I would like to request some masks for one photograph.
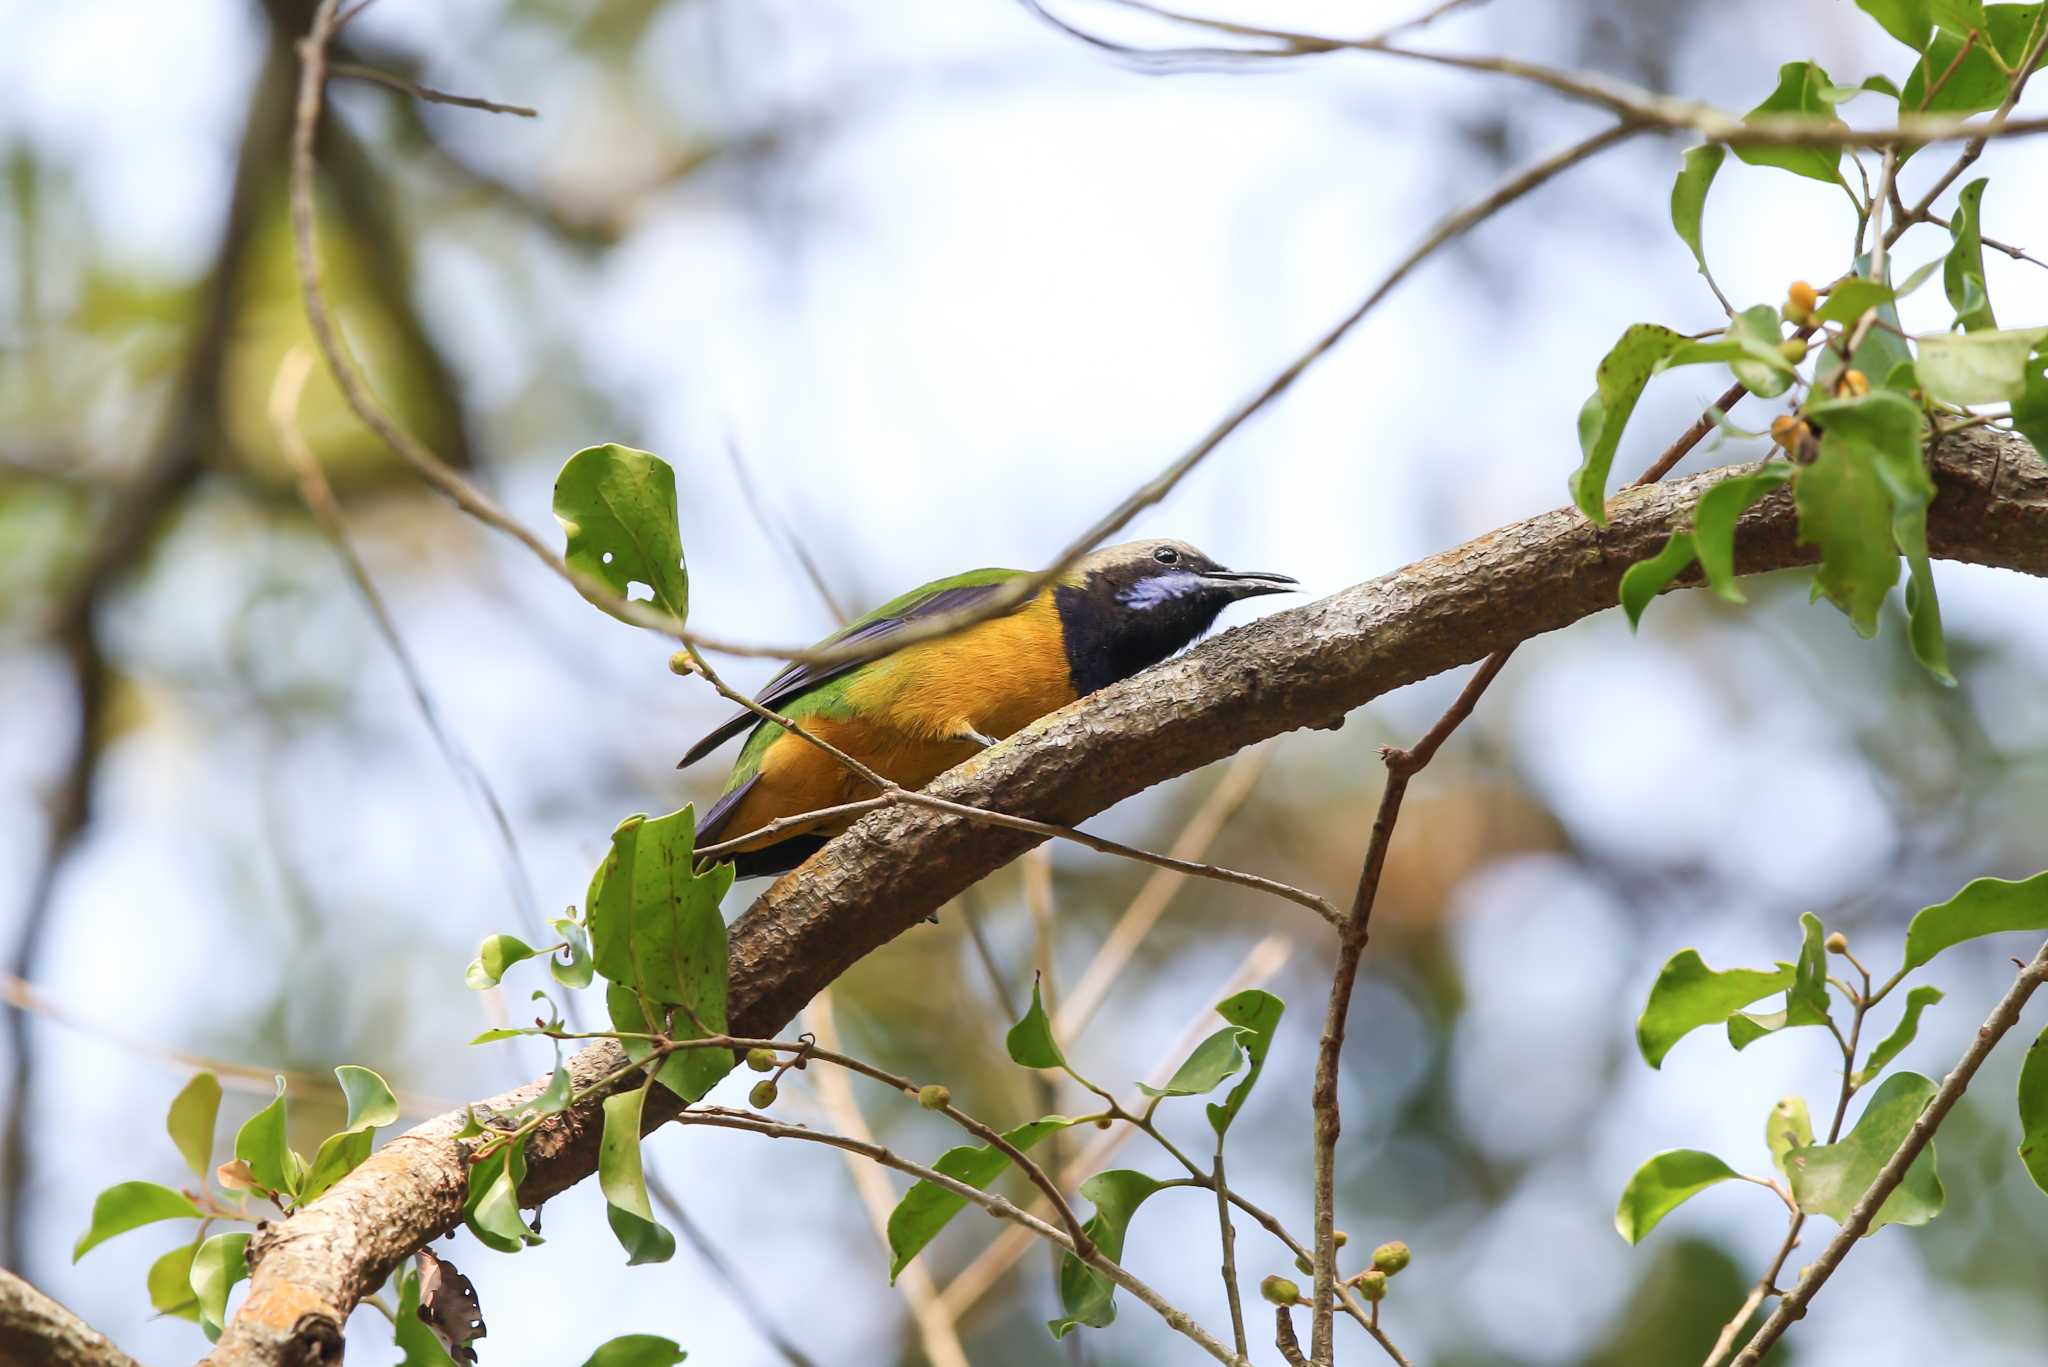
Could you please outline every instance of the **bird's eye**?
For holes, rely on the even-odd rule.
[[[1169,565],[1177,563],[1180,557],[1176,549],[1170,546],[1159,546],[1153,553],[1154,559],[1160,563]]]

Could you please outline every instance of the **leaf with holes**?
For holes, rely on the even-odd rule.
[[[608,443],[579,451],[564,465],[555,483],[553,509],[567,536],[564,559],[573,571],[599,581],[620,597],[634,598],[633,585],[644,586],[655,604],[682,625],[688,614],[688,581],[680,537],[674,472],[666,462],[647,452]]]
[[[610,851],[593,878],[586,901],[595,970],[608,981],[658,1005],[679,1008],[669,1013],[671,1036],[685,1039],[725,1033],[727,1019],[728,944],[719,904],[734,879],[734,865],[723,862],[700,874],[694,866],[694,809],[689,806],[661,818],[630,817],[613,832]],[[728,1048],[680,1051],[662,1068],[662,1080],[690,1102],[698,1099],[733,1068],[733,1056]]]

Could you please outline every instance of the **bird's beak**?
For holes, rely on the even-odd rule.
[[[1259,571],[1235,571],[1218,569],[1204,572],[1202,577],[1227,590],[1233,598],[1242,598],[1294,591],[1298,586],[1298,580],[1282,574]]]

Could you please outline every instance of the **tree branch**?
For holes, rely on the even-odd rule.
[[[42,1367],[139,1367],[138,1363],[71,1312],[4,1268],[0,1268],[0,1363],[35,1363]]]
[[[1131,795],[1286,730],[1325,725],[1378,696],[1611,607],[1626,566],[1652,553],[1726,469],[1616,495],[1604,530],[1567,508],[1532,517],[1390,574],[1218,636],[1193,651],[1060,710],[932,784],[935,797],[1058,823],[1080,821]],[[850,965],[1043,837],[908,803],[873,812],[763,894],[731,928],[729,1027],[734,1034],[772,1034]],[[399,1136],[309,1207],[258,1235],[250,1294],[211,1358],[218,1364],[312,1363],[312,1345],[415,1248],[459,1222],[467,1179],[458,1111]],[[1930,544],[1938,556],[2048,576],[2048,466],[2023,440],[1976,428],[1940,442],[1932,461],[1938,493],[1929,513]],[[523,1201],[537,1205],[594,1172],[602,1124],[594,1102],[557,1116],[532,1137]],[[1811,562],[1812,550],[1797,545],[1791,501],[1782,491],[1757,503],[1738,524],[1738,568],[1750,574]],[[617,1046],[605,1041],[571,1058],[572,1082],[584,1088],[619,1065]],[[675,1099],[657,1090],[646,1109],[649,1128],[674,1116]],[[487,1104],[511,1112],[541,1091],[538,1082]]]

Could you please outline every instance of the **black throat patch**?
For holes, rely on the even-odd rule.
[[[1154,567],[1091,574],[1084,585],[1057,587],[1053,597],[1062,625],[1071,683],[1080,696],[1132,675],[1172,655],[1204,634],[1232,596],[1200,582],[1195,574]]]

